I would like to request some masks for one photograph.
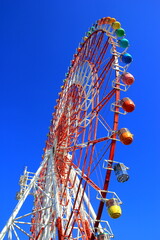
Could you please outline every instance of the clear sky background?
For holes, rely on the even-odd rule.
[[[156,0],[109,1],[105,0],[58,0],[13,0],[0,0],[0,107],[1,116],[0,121],[0,146],[1,150],[0,157],[0,229],[4,226],[17,202],[14,197],[19,189],[18,181],[26,165],[30,171],[36,171],[39,165],[50,123],[52,112],[66,72],[76,48],[87,30],[94,22],[100,18],[109,16],[114,17],[121,22],[131,46],[128,52],[132,54],[134,60],[129,70],[135,77],[136,81],[127,94],[136,102],[136,109],[134,113],[128,115],[122,120],[135,136],[134,143],[128,147],[123,145],[120,151],[116,153],[116,158],[123,162],[123,157],[130,168],[130,179],[127,183],[115,185],[118,189],[114,189],[119,195],[123,202],[123,214],[121,218],[116,220],[110,220],[106,211],[106,218],[110,223],[115,236],[115,240],[142,240],[159,239],[160,193],[160,164],[159,151],[160,147],[159,106],[160,78],[159,74],[160,64],[159,58],[160,54],[160,46],[159,42],[160,34],[160,23],[159,16],[160,2]]]

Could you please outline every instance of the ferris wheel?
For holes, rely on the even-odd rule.
[[[107,209],[110,217],[115,219],[121,216],[122,212],[120,205],[122,201],[116,193],[116,189],[109,189],[109,185],[112,171],[114,172],[118,181],[123,183],[129,179],[127,171],[128,167],[123,163],[114,159],[115,155],[115,148],[117,143],[128,145],[132,143],[133,139],[132,133],[126,128],[119,128],[119,115],[125,115],[134,110],[135,106],[134,102],[126,95],[127,90],[134,82],[134,76],[126,70],[132,61],[132,57],[128,52],[129,42],[125,36],[125,31],[116,19],[109,17],[105,17],[93,24],[77,48],[58,97],[46,142],[41,164],[36,173],[29,172],[26,167],[24,173],[20,178],[20,190],[17,194],[18,203],[13,212],[6,225],[0,233],[0,240],[5,239],[14,240],[63,240],[70,239],[95,240],[110,239],[114,237],[113,233],[106,216]]]

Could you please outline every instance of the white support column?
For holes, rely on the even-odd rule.
[[[11,229],[11,225],[13,224],[14,220],[21,208],[24,202],[29,194],[31,190],[38,178],[39,174],[42,169],[44,165],[48,160],[48,157],[49,153],[46,153],[46,155],[40,166],[35,174],[32,179],[30,183],[26,189],[22,197],[18,202],[18,203],[15,208],[7,223],[3,229],[0,234],[0,240],[3,240],[7,232]]]

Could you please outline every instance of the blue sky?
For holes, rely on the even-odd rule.
[[[52,112],[66,72],[76,48],[87,30],[97,19],[108,16],[114,17],[121,22],[122,26],[125,30],[131,45],[129,51],[132,55],[134,60],[129,70],[135,77],[136,81],[127,94],[137,103],[135,112],[126,116],[122,121],[135,135],[134,143],[130,147],[123,146],[117,149],[116,156],[121,162],[124,157],[130,168],[131,179],[125,184],[116,184],[116,190],[124,203],[122,206],[124,214],[120,219],[112,221],[105,213],[112,227],[116,240],[125,239],[158,239],[159,233],[159,219],[160,211],[158,207],[160,195],[159,184],[159,170],[160,166],[159,155],[159,91],[160,87],[159,72],[159,57],[160,53],[159,42],[159,12],[160,4],[158,0],[146,1],[126,1],[86,0],[76,1],[34,0],[22,1],[0,0],[0,80],[1,84],[0,93],[1,117],[0,131],[1,137],[1,163],[0,186],[1,191],[0,202],[0,229],[4,225],[16,204],[15,195],[19,188],[18,182],[24,167],[28,166],[30,171],[36,171],[39,165],[50,123]]]

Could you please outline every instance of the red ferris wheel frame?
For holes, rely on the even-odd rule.
[[[29,172],[25,170],[20,182],[21,189],[17,198],[19,201],[8,222],[0,234],[0,239],[4,239],[8,230],[9,239],[12,240],[12,233],[19,240],[18,234],[16,228],[25,234],[31,240],[76,240],[80,239],[85,240],[100,240],[102,234],[108,240],[113,237],[108,221],[102,220],[104,207],[107,203],[107,198],[110,193],[109,186],[114,163],[116,142],[120,140],[125,144],[130,144],[133,139],[132,134],[126,129],[119,129],[119,113],[125,114],[134,109],[134,104],[129,100],[130,107],[128,111],[121,105],[125,103],[125,100],[120,98],[121,91],[126,91],[133,82],[133,76],[129,75],[129,79],[122,79],[126,73],[127,68],[132,60],[130,55],[126,53],[128,44],[124,36],[124,30],[120,28],[120,23],[114,19],[107,17],[99,20],[93,25],[84,38],[84,40],[79,46],[67,74],[55,108],[44,150],[43,160],[35,174]],[[31,212],[19,217],[17,215],[28,195],[34,195],[34,207]],[[31,225],[28,233],[16,224],[24,224]],[[99,176],[95,177],[95,173],[99,167],[102,178],[99,182]],[[95,193],[98,193],[100,202],[94,205]],[[31,217],[30,222],[23,222],[19,220],[25,217]],[[108,158],[106,167],[102,164],[106,154]],[[101,148],[100,153],[96,154],[97,148]],[[108,229],[103,227],[103,223],[107,224]],[[116,194],[112,192],[117,199],[120,200]],[[125,49],[119,49],[125,46]]]

